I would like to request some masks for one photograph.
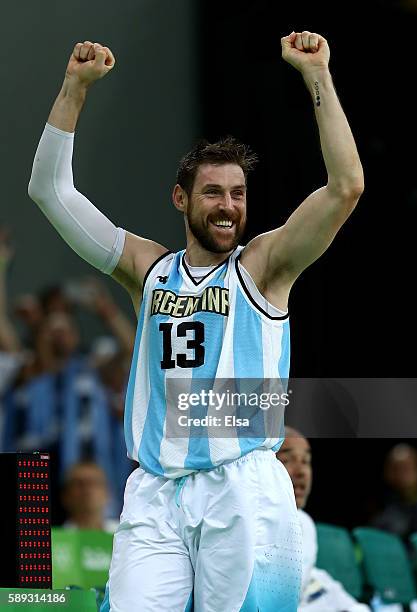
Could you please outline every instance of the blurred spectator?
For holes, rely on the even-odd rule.
[[[94,462],[86,461],[81,461],[71,467],[66,475],[62,492],[62,503],[68,517],[62,526],[69,528],[96,529],[114,533],[119,521],[106,518],[106,511],[109,501],[109,489],[104,471]]]
[[[9,266],[13,257],[13,251],[10,245],[9,236],[9,232],[4,228],[0,226],[0,396],[12,379],[21,365],[24,359],[20,342],[16,332],[9,318],[7,310],[7,274]]]
[[[39,328],[36,338],[36,349],[39,360],[41,372],[56,372],[64,370],[69,364],[71,360],[82,359],[80,348],[80,332],[74,318],[69,314],[63,311],[57,311],[46,315],[43,320]]]
[[[372,519],[371,524],[375,527],[389,531],[403,538],[406,544],[409,545],[408,538],[412,533],[417,532],[417,449],[407,444],[402,443],[394,446],[389,452],[385,460],[383,477],[386,487],[385,501],[384,508]]]
[[[105,327],[109,330],[117,341],[121,352],[121,356],[126,363],[127,368],[129,367],[134,346],[135,334],[135,328],[130,321],[117,306],[106,289],[105,284],[95,277],[87,277],[77,284],[68,284],[66,290],[68,295],[72,296],[72,299],[81,306],[87,309],[100,318]]]
[[[25,336],[23,340],[23,345],[31,349],[34,349],[35,343],[35,337],[38,329],[43,319],[43,312],[41,303],[37,296],[30,294],[24,294],[17,297],[14,303],[14,315],[24,324],[25,330]]]
[[[0,451],[16,451],[49,450],[57,461],[53,486],[58,487],[63,475],[76,462],[87,459],[95,462],[103,469],[109,482],[111,506],[116,516],[122,506],[124,483],[132,468],[132,462],[127,458],[123,432],[124,397],[136,329],[115,304],[102,282],[92,278],[72,282],[63,287],[52,286],[44,290],[39,297],[28,295],[20,297],[15,305],[15,313],[25,325],[27,346],[32,349],[24,351],[15,328],[7,313],[6,273],[12,255],[7,232],[0,228],[0,399],[2,403],[0,414]],[[76,307],[82,307],[100,319],[111,335],[96,339],[89,354],[81,350],[81,334],[75,318]]]
[[[369,612],[368,606],[359,603],[348,594],[340,583],[336,581],[326,572],[315,567],[317,556],[317,535],[314,523],[310,516],[303,510],[311,490],[312,482],[311,448],[307,439],[295,429],[287,427],[285,440],[276,457],[284,464],[292,481],[302,529],[303,547],[303,568],[299,612]]]
[[[96,364],[101,380],[106,389],[113,414],[120,420],[123,420],[124,412],[124,406],[126,382],[126,369],[123,362],[122,355],[119,351],[115,351],[113,354],[109,354],[105,357],[101,355],[99,359],[96,352],[95,356]]]
[[[107,388],[90,358],[79,351],[80,333],[73,316],[61,311],[52,313],[44,317],[36,337],[36,374],[8,391],[4,397],[5,413],[3,449],[11,451],[40,449],[52,452],[57,459],[56,486],[64,473],[76,462],[83,459],[91,459],[101,466],[111,484],[111,496],[113,511],[117,515],[122,503],[122,490],[125,481],[131,470],[131,462],[127,459],[120,413],[115,413],[112,406],[112,391]],[[119,393],[124,398],[124,385],[128,374],[124,371],[121,377]]]
[[[41,291],[39,298],[43,313],[46,315],[53,313],[62,313],[71,314],[73,310],[72,304],[64,289],[58,285],[53,285],[48,287],[47,287]]]

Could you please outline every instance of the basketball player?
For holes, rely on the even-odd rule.
[[[287,308],[288,295],[297,276],[324,252],[357,203],[363,189],[363,172],[352,134],[333,87],[329,69],[329,47],[323,36],[305,31],[282,38],[282,57],[301,72],[313,100],[328,177],[327,184],[310,195],[281,227],[253,239],[244,249],[239,244],[246,222],[246,177],[255,159],[245,147],[230,138],[214,144],[198,145],[181,162],[172,196],[175,207],[185,216],[186,250],[172,254],[164,246],[117,228],[74,188],[71,164],[75,128],[90,85],[113,69],[115,60],[109,48],[88,41],[76,44],[67,66],[64,84],[53,107],[35,157],[29,193],[61,235],[80,256],[121,283],[131,295],[139,319],[125,408],[125,430],[128,455],[141,464],[128,479],[120,525],[116,533],[108,586],[102,609],[114,612],[153,612],[194,610],[198,612],[296,612],[301,574],[301,534],[291,481],[284,467],[274,457],[284,438],[245,438],[233,427],[228,438],[212,438],[206,435],[174,437],[167,434],[167,419],[178,408],[167,401],[167,386],[174,378],[205,379],[288,378],[289,368],[289,328]]]

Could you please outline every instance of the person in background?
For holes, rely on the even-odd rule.
[[[285,431],[285,441],[276,455],[286,468],[292,481],[302,529],[303,557],[302,582],[298,612],[369,612],[369,607],[358,602],[346,592],[341,584],[333,579],[326,571],[316,568],[317,550],[317,536],[315,524],[310,516],[304,511],[312,486],[311,448],[307,439],[295,429],[286,426]]]
[[[53,313],[64,313],[70,315],[74,313],[74,304],[71,298],[67,293],[64,286],[54,284],[44,287],[40,292],[39,299],[44,315],[49,315]]]
[[[10,232],[5,228],[0,225],[0,397],[21,366],[25,358],[19,338],[12,323],[8,316],[7,291],[7,273],[13,257],[13,251],[10,245]]]
[[[14,316],[24,327],[23,336],[21,340],[24,346],[29,349],[34,350],[37,331],[43,319],[44,315],[41,301],[37,295],[33,293],[25,293],[17,296],[14,301],[13,306],[13,312]]]
[[[99,319],[115,340],[118,346],[120,361],[124,364],[127,376],[129,372],[130,361],[132,356],[134,345],[136,330],[131,321],[115,303],[110,293],[103,282],[96,277],[90,276],[80,280],[78,284],[78,296],[76,303],[81,307],[89,311]]]
[[[118,520],[106,518],[106,511],[109,501],[109,489],[105,473],[97,464],[91,461],[80,461],[72,466],[66,474],[62,491],[62,503],[67,515],[63,527],[77,529],[96,529],[113,533],[118,525]]]
[[[79,367],[82,368],[83,355],[80,349],[81,336],[79,328],[74,318],[69,314],[62,311],[55,311],[45,316],[38,333],[36,346],[37,350],[37,355],[39,359],[41,372],[63,372],[70,367],[73,362],[79,362]]]
[[[411,534],[417,531],[417,450],[408,444],[401,443],[396,445],[390,450],[385,459],[383,475],[384,481],[387,487],[387,491],[384,508],[371,520],[372,526],[398,535],[409,545],[408,539]]]
[[[32,294],[21,295],[14,303],[14,313],[24,325],[24,339],[20,340],[15,322],[8,314],[7,274],[13,257],[9,231],[0,225],[0,451],[24,450],[28,452],[42,448],[53,453],[57,465],[55,486],[59,487],[63,476],[74,463],[87,459],[98,463],[105,472],[110,490],[110,506],[115,517],[120,511],[125,482],[133,467],[124,450],[123,431],[124,396],[135,335],[135,330],[129,320],[117,306],[101,281],[90,277],[72,283],[72,294],[68,286],[52,285],[40,291],[39,296]],[[87,310],[101,321],[105,329],[110,335],[105,338],[115,346],[111,355],[86,354],[81,348],[81,332],[76,321],[77,308]],[[99,426],[102,435],[98,438],[94,433]]]

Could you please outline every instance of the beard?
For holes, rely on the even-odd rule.
[[[239,244],[244,233],[246,222],[246,218],[231,219],[233,223],[233,233],[229,237],[225,237],[221,240],[214,236],[211,230],[209,219],[205,224],[199,215],[195,211],[194,205],[191,205],[186,215],[189,228],[193,235],[204,249],[213,253],[226,253],[235,249]]]

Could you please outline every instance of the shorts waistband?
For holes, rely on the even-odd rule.
[[[209,470],[197,470],[186,475],[173,479],[176,486],[175,497],[175,502],[178,508],[180,505],[180,498],[181,492],[189,476],[192,476],[201,473],[208,473],[221,470],[226,465],[238,465],[254,458],[255,455],[257,459],[272,459],[276,460],[275,453],[272,449],[261,448],[257,448],[240,457],[230,461],[225,462]]]
[[[266,448],[257,448],[250,451],[244,455],[235,459],[228,461],[224,461],[223,463],[209,471],[221,469],[225,465],[237,465],[246,461],[253,459],[254,457],[266,459],[271,458],[276,458],[275,453],[272,449]]]

